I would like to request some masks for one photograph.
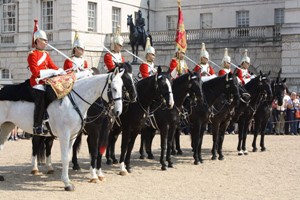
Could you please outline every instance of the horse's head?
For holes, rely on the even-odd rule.
[[[122,76],[122,78],[124,85],[123,93],[125,94],[122,96],[126,98],[124,99],[129,99],[130,102],[135,102],[137,97],[137,93],[135,85],[133,78],[133,74],[132,65],[127,62],[126,62],[119,65],[119,69],[124,69],[125,71]]]
[[[236,76],[232,73],[227,73],[228,74],[224,75],[225,77],[225,94],[226,98],[230,101],[232,98],[233,96],[233,100],[236,105],[238,105],[240,101],[239,86],[239,84]]]
[[[272,96],[271,81],[269,77],[270,73],[271,73],[270,71],[266,74],[265,74],[260,71],[259,80],[260,91],[261,91],[267,94],[267,100],[271,100]]]
[[[162,72],[162,70],[160,66],[159,66],[157,70],[157,74],[155,76],[156,86],[155,86],[158,91],[160,95],[164,100],[164,101],[168,108],[173,108],[174,104],[173,94],[171,85],[170,80],[170,73],[166,72]]]
[[[119,117],[121,115],[123,107],[122,100],[122,94],[123,82],[121,76],[123,75],[124,71],[121,72],[120,73],[118,68],[115,68],[114,72],[111,72],[108,77],[107,86],[107,93],[108,101],[111,106],[112,103],[113,107],[113,114],[117,117]]]
[[[282,106],[283,103],[284,93],[286,89],[286,83],[285,85],[286,79],[287,78],[282,79],[280,76],[281,72],[281,69],[278,74],[278,78],[277,76],[276,81],[272,81],[272,90],[274,97],[278,102],[278,105],[281,106]]]
[[[189,70],[189,91],[188,91],[194,102],[199,101],[201,104],[203,100],[202,82],[201,78],[199,74],[200,73],[194,72],[190,72]]]
[[[127,26],[131,26],[129,25],[133,24],[133,20],[132,15],[127,15]]]

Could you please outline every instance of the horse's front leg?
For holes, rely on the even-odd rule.
[[[40,148],[44,148],[43,145],[40,145],[40,142],[41,144],[43,138],[39,136],[33,136],[32,139],[32,167],[31,174],[35,175],[39,175],[40,173],[38,167],[37,155]],[[39,146],[43,146],[41,147]]]
[[[213,142],[212,151],[211,149],[212,157],[211,159],[214,160],[218,159],[217,158],[217,154],[216,156],[217,152],[218,145],[219,135],[219,129],[220,123],[218,122],[213,122],[212,125]]]
[[[97,165],[98,173],[97,175],[99,180],[101,181],[105,181],[105,176],[102,170],[102,154],[99,152],[97,159]]]
[[[89,134],[87,138],[88,147],[91,161],[90,162],[90,168],[91,178],[89,182],[93,183],[97,183],[98,181],[98,177],[96,171],[96,165],[98,153],[98,131],[96,130],[92,131],[89,131]]]
[[[69,178],[68,172],[69,166],[70,156],[72,148],[73,143],[75,139],[72,139],[71,141],[70,132],[65,131],[67,132],[63,132],[60,136],[60,145],[61,151],[62,169],[62,173],[61,178],[64,184],[65,184],[65,188],[63,188],[67,191],[74,191],[75,187],[74,186],[71,182]]]
[[[146,152],[148,156],[147,158],[150,159],[154,159],[154,156],[152,152],[152,143],[155,136],[156,130],[151,128],[149,128],[148,127],[147,132],[145,136],[145,141],[144,143]]]
[[[193,124],[192,126],[191,124],[191,135],[193,155],[194,160],[194,164],[197,165],[200,163],[199,160],[199,154],[200,138],[200,133],[201,125],[197,124]]]
[[[166,127],[162,128],[160,128],[161,144],[161,151],[160,160],[161,166],[161,170],[167,170],[165,160],[165,153],[167,146],[167,134],[168,132]]]
[[[124,176],[128,174],[128,171],[126,170],[124,161],[125,159],[125,155],[127,151],[128,147],[128,145],[130,138],[129,139],[130,135],[130,131],[126,131],[129,129],[127,128],[123,128],[122,137],[121,146],[120,163],[120,172],[119,174],[123,176]]]
[[[166,159],[168,163],[168,167],[171,168],[173,168],[173,164],[171,160],[171,150],[172,144],[174,140],[174,135],[176,131],[176,125],[172,125],[174,126],[170,126],[168,133],[167,150]]]
[[[220,160],[224,160],[224,156],[222,150],[224,140],[225,134],[225,132],[229,124],[229,122],[225,122],[227,123],[223,123],[220,128],[219,131],[218,149],[218,153],[219,155],[218,159]]]
[[[131,173],[131,168],[130,163],[131,155],[134,145],[135,141],[137,136],[140,131],[141,130],[133,130],[133,134],[132,134],[128,144],[125,160],[125,162],[126,168],[129,173]]]

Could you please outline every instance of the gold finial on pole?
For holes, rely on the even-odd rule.
[[[181,5],[181,0],[178,0],[178,4],[179,8],[181,6],[180,3]]]

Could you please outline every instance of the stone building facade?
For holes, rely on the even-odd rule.
[[[76,31],[78,31],[81,39],[85,41],[86,50],[85,55],[88,61],[89,66],[103,68],[103,46],[109,47],[111,35],[119,23],[121,27],[121,32],[125,39],[124,48],[130,50],[128,35],[127,15],[136,15],[137,11],[141,10],[146,22],[145,29],[151,32],[153,39],[153,44],[157,51],[156,64],[161,65],[168,65],[175,51],[174,40],[177,16],[177,0],[129,0],[125,1],[111,0],[66,0],[62,1],[54,0],[0,0],[0,10],[3,14],[0,18],[0,68],[1,72],[0,84],[10,84],[22,82],[31,75],[27,68],[27,56],[31,48],[31,40],[33,28],[33,20],[38,18],[40,27],[47,32],[50,44],[69,56],[70,56],[73,39]],[[223,56],[224,48],[228,48],[234,64],[239,64],[243,50],[248,49],[252,64],[251,70],[256,73],[260,71],[266,72],[270,70],[273,78],[282,67],[283,72],[282,76],[288,78],[288,83],[292,90],[299,91],[298,83],[300,79],[298,63],[300,54],[300,25],[299,21],[300,13],[300,0],[278,0],[262,1],[256,0],[252,1],[242,0],[205,0],[201,1],[195,0],[181,0],[185,26],[188,34],[188,48],[187,55],[197,63],[199,56],[201,43],[205,42],[212,61],[219,65]],[[55,51],[48,48],[54,61],[61,67],[65,58]],[[125,59],[131,61],[132,56],[124,52]],[[188,62],[189,66],[193,68],[194,63]],[[144,58],[143,49],[139,55]],[[214,66],[217,72],[218,66]]]

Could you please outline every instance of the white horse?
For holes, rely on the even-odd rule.
[[[65,190],[70,191],[74,190],[74,186],[71,182],[69,178],[68,172],[71,148],[78,132],[79,132],[82,127],[82,122],[81,117],[72,104],[68,96],[63,98],[63,99],[54,101],[49,105],[47,109],[49,116],[49,124],[54,135],[59,138],[61,150],[62,170],[61,178],[65,185]],[[114,101],[114,108],[113,113],[118,117],[122,112],[122,92],[123,82],[121,77],[124,72],[119,73],[119,70],[115,70],[113,73],[96,75],[92,77],[81,79],[75,82],[73,89],[77,94],[71,93],[77,105],[81,114],[83,116],[94,101],[102,95],[103,100],[107,102]],[[7,139],[10,132],[16,125],[26,132],[32,133],[33,121],[34,103],[22,101],[8,101],[0,101],[0,150],[2,150],[4,143]],[[109,98],[109,95],[108,91],[110,91],[112,97]]]

